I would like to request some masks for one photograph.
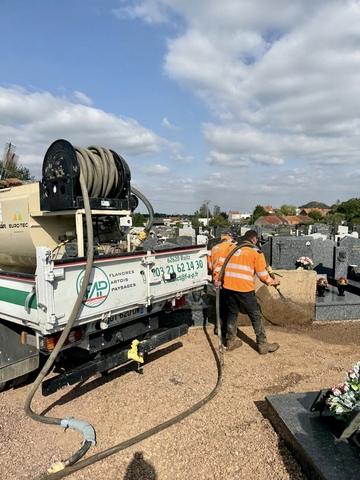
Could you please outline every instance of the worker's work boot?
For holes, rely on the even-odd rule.
[[[258,351],[261,355],[274,352],[279,349],[279,344],[277,343],[270,343],[264,342],[266,343],[259,343],[258,346]]]
[[[225,344],[224,347],[226,351],[231,351],[242,346],[242,342],[239,338],[235,337],[233,337],[229,340],[225,340]]]

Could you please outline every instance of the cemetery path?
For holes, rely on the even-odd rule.
[[[360,320],[348,321],[319,322],[295,327],[267,327],[269,341],[278,341],[281,347],[276,353],[260,356],[253,348],[254,335],[251,327],[241,327],[243,346],[232,352],[225,352],[222,387],[217,395],[199,410],[178,423],[143,441],[67,477],[71,479],[146,480],[196,479],[305,480],[298,465],[277,434],[268,420],[265,395],[316,391],[342,383],[346,373],[359,359],[359,337]],[[133,363],[119,367],[106,376],[99,376],[79,385],[65,388],[49,397],[43,397],[37,392],[32,404],[33,411],[47,416],[65,418],[69,416],[88,421],[96,429],[97,445],[91,448],[85,458],[133,437],[181,413],[208,395],[216,385],[217,369],[210,343],[217,349],[217,340],[210,326],[206,329],[194,328],[180,340],[150,354],[142,375],[136,373]],[[35,422],[26,416],[23,408],[29,385],[1,392],[0,441],[0,478],[7,480],[25,480],[38,478],[53,462],[67,458],[79,449],[82,438],[77,432]]]

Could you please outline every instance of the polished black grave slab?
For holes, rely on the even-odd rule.
[[[360,463],[359,450],[353,442],[339,441],[330,431],[325,419],[320,416],[319,412],[310,412],[310,408],[319,392],[307,392],[278,395],[270,395],[265,397],[268,407],[268,416],[275,429],[300,465],[305,475],[311,480],[360,480]]]

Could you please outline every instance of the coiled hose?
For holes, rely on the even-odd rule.
[[[106,148],[92,145],[86,149],[76,146],[74,148],[76,152],[79,165],[86,184],[87,191],[90,197],[99,197],[106,198],[112,193],[119,190],[119,175],[114,156],[112,152]],[[154,222],[154,213],[152,205],[143,194],[134,187],[130,187],[133,194],[141,200],[147,208],[149,215],[149,220],[144,229],[144,234],[139,236],[139,244],[148,236]]]

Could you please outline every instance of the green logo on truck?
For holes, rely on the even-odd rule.
[[[106,274],[101,268],[97,267],[93,267],[91,273],[89,282],[85,293],[84,298],[82,304],[90,308],[98,307],[100,305],[105,302],[110,292],[110,282]],[[80,291],[82,284],[85,271],[84,269],[79,275],[76,282],[77,294]]]

